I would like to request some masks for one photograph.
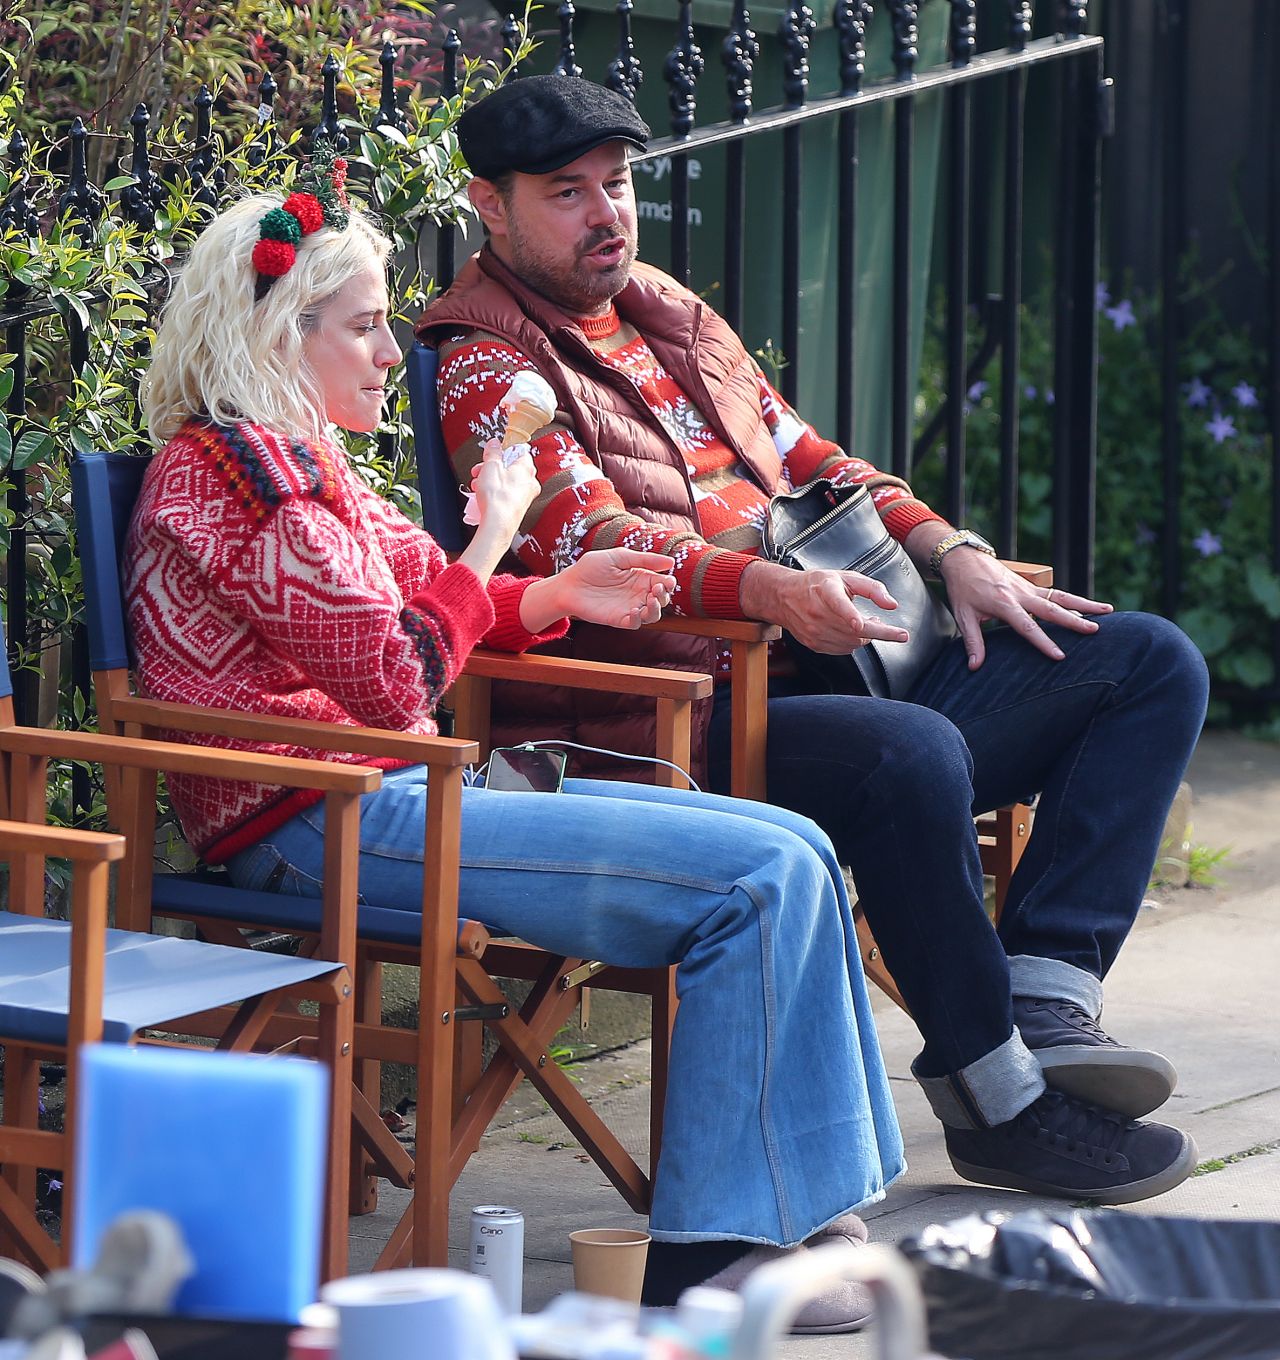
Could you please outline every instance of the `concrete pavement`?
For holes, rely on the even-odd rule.
[[[1211,849],[1231,848],[1216,887],[1162,890],[1141,917],[1107,984],[1106,1028],[1123,1041],[1164,1050],[1180,1070],[1179,1090],[1158,1117],[1191,1131],[1199,1147],[1201,1170],[1177,1190],[1123,1212],[1215,1218],[1280,1218],[1280,1030],[1275,992],[1280,956],[1280,749],[1227,733],[1204,736],[1189,775],[1193,791],[1192,840]],[[488,1134],[454,1190],[451,1239],[456,1264],[464,1263],[469,1206],[496,1202],[517,1204],[526,1215],[525,1308],[531,1312],[571,1285],[567,1232],[584,1226],[642,1226],[582,1151],[566,1141],[556,1118],[525,1101]],[[877,995],[877,1017],[911,1167],[882,1202],[865,1213],[873,1240],[891,1243],[930,1224],[989,1209],[1020,1209],[1053,1202],[969,1185],[957,1179],[945,1156],[941,1133],[908,1070],[918,1044],[911,1021]],[[583,1085],[604,1117],[638,1156],[647,1151],[648,1041],[581,1064]],[[378,1214],[352,1220],[352,1272],[368,1268],[404,1204],[404,1194],[385,1188]],[[781,1348],[785,1360],[855,1360],[875,1353],[870,1336],[793,1339]]]

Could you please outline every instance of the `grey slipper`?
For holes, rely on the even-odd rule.
[[[792,1334],[830,1334],[856,1331],[871,1320],[872,1304],[870,1292],[864,1285],[843,1281],[811,1301],[796,1315],[791,1327]],[[804,1251],[804,1247],[782,1248],[770,1246],[757,1246],[704,1282],[708,1286],[737,1291],[755,1269],[782,1256]],[[865,1242],[865,1226],[854,1215],[846,1215],[809,1240],[811,1244],[845,1239],[857,1243]],[[861,1229],[861,1237],[835,1230],[838,1225],[851,1222]]]

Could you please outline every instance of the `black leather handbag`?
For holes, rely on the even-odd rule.
[[[901,545],[888,534],[865,485],[838,485],[819,478],[796,491],[776,495],[770,500],[763,532],[763,555],[769,560],[794,569],[851,570],[881,580],[897,603],[897,609],[879,615],[870,601],[858,600],[858,610],[908,630],[911,639],[905,643],[873,641],[847,655],[825,655],[811,651],[788,634],[788,645],[802,665],[828,683],[835,692],[864,692],[879,698],[906,699],[918,679],[948,642],[959,636],[959,630],[941,595],[931,590]]]

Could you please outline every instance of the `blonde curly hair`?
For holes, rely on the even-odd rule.
[[[219,216],[202,232],[183,266],[162,315],[142,395],[149,434],[157,448],[170,440],[190,417],[202,416],[222,425],[243,419],[312,441],[327,428],[320,395],[303,359],[303,343],[326,305],[347,282],[372,262],[386,264],[393,242],[354,207],[345,230],[322,227],[302,240],[293,267],[257,298],[259,278],[251,259],[263,215],[283,204],[282,196],[262,194],[244,198]]]

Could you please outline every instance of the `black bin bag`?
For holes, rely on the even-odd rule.
[[[932,1350],[954,1360],[1280,1360],[1280,1223],[1162,1218],[1110,1211],[1063,1211],[984,1214],[930,1227],[898,1245],[915,1267],[925,1295]]]

